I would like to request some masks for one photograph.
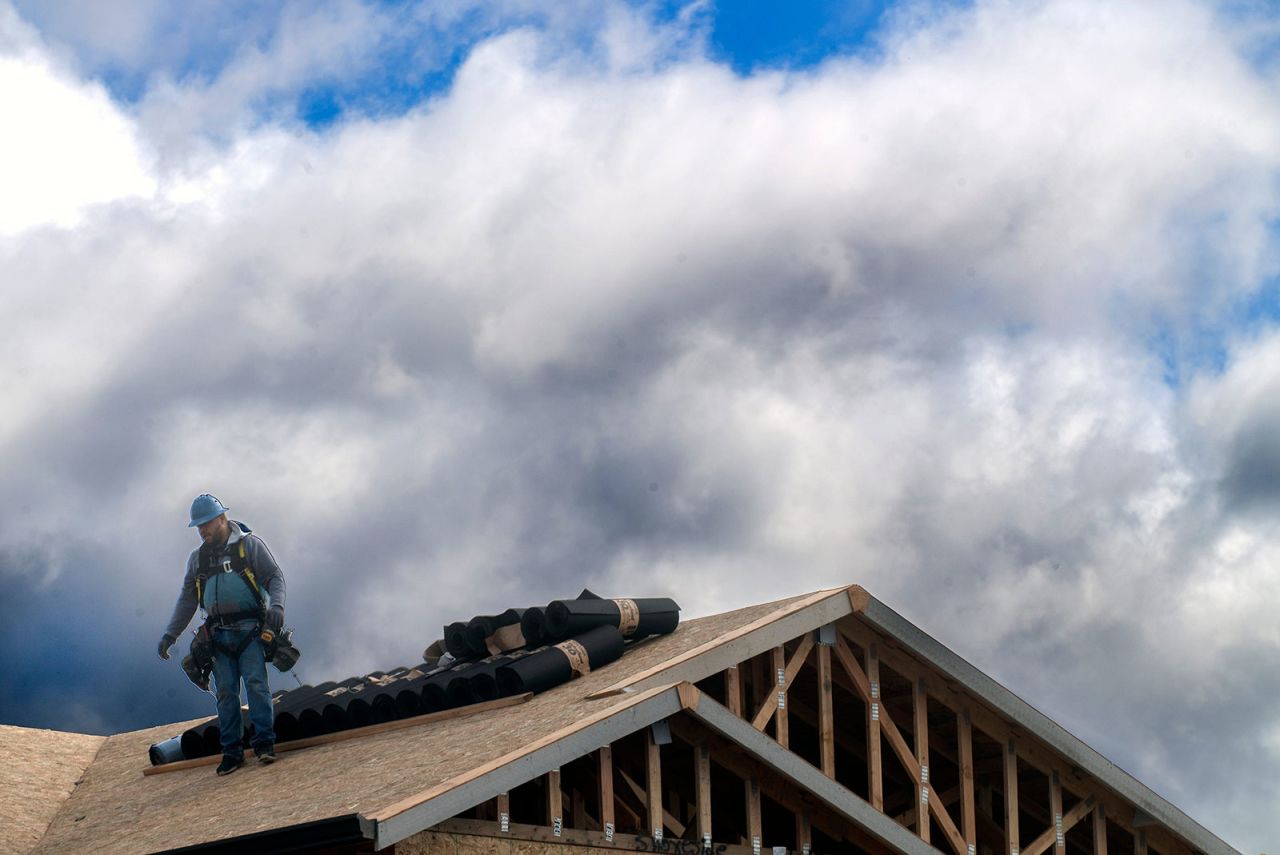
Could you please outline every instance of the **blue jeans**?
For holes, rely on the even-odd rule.
[[[213,627],[213,667],[222,750],[224,755],[240,758],[244,755],[240,684],[243,679],[247,694],[250,720],[254,730],[252,741],[254,750],[273,747],[275,739],[273,728],[274,711],[267,678],[265,654],[257,629],[253,627],[242,629],[222,627]],[[233,657],[226,652],[237,650],[247,637],[252,638],[237,657]]]

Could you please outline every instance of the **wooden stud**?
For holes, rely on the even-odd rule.
[[[748,843],[754,851],[759,852],[762,845],[762,830],[760,785],[757,778],[753,777],[747,782],[746,791],[746,806],[748,830]],[[1140,855],[1146,855],[1145,851]]]
[[[496,799],[496,804],[498,816],[498,822],[501,829],[504,833],[509,832],[510,822],[510,798],[508,792],[499,793]]]
[[[1018,797],[1017,744],[1015,740],[1011,739],[1004,743],[1004,779],[1006,848],[1008,855],[1018,855],[1020,844],[1018,821]]]
[[[834,731],[831,662],[831,647],[827,645],[818,645],[819,714],[820,724],[820,746],[821,770],[829,778],[835,779]]]
[[[977,842],[972,739],[972,724],[970,711],[966,708],[957,715],[958,733],[958,755],[960,770],[961,829],[968,855],[975,855]]]
[[[624,769],[618,768],[616,773],[647,813],[649,808],[649,799],[645,788],[629,776]],[[662,826],[674,833],[676,837],[682,837],[686,829],[685,824],[664,808],[658,798]],[[643,827],[648,820],[643,820],[633,811],[627,810],[628,814],[633,818],[635,827]],[[620,800],[618,805],[625,809],[626,805]]]
[[[648,826],[646,830],[656,839],[663,839],[663,814],[661,778],[661,746],[655,741],[652,729],[646,728],[646,801],[648,816]]]
[[[603,831],[607,838],[612,841],[616,827],[615,814],[614,779],[611,744],[598,749],[600,819]]]
[[[1056,770],[1049,775],[1049,810],[1054,840],[1053,848],[1056,855],[1065,855],[1065,835],[1066,829],[1063,822],[1063,795],[1061,781]]]
[[[912,701],[913,705],[915,754],[920,773],[917,779],[917,834],[924,843],[930,843],[930,812],[928,808],[930,799],[928,735],[928,702],[923,679],[913,682]]]
[[[783,747],[789,747],[788,717],[785,700],[788,683],[786,676],[785,652],[783,647],[776,647],[773,651],[772,662],[774,673],[775,681],[770,694],[773,699],[772,704],[775,708],[774,718],[775,724],[775,739]]]
[[[870,699],[868,703],[867,726],[867,753],[870,800],[873,807],[883,813],[884,808],[883,800],[882,753],[880,729],[880,712],[881,708],[878,645],[872,644],[867,646],[865,659],[869,686]]]
[[[705,850],[710,848],[712,837],[712,822],[710,748],[704,741],[694,746],[695,760],[697,816],[697,835]]]
[[[1148,855],[1148,842],[1145,829],[1135,829],[1134,834],[1134,855]]]
[[[738,665],[734,665],[725,670],[725,690],[728,709],[740,718],[742,714],[742,695],[741,676]]]
[[[553,829],[553,836],[560,836],[559,832],[563,830],[563,814],[561,780],[560,769],[556,768],[546,774],[548,825]]]
[[[811,816],[808,811],[803,811],[795,814],[796,824],[796,836],[797,848],[802,855],[809,855],[812,847],[812,829]]]
[[[1098,804],[1094,807],[1092,816],[1093,832],[1093,845],[1094,855],[1107,855],[1107,827],[1106,812],[1103,804]]]

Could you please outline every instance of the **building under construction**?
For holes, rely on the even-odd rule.
[[[149,749],[199,725],[191,722],[104,737],[0,727],[0,853],[288,852],[453,855],[621,850],[682,853],[941,853],[967,855],[1234,853],[1235,849],[857,586],[827,590],[681,623],[673,632],[629,643],[624,656],[598,668],[579,662],[576,678],[555,687],[385,721],[347,722],[338,730],[279,742],[277,763],[215,778],[210,756],[151,765]]]

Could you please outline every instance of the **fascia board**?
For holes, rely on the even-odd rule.
[[[687,712],[711,729],[735,743],[766,766],[795,783],[797,788],[813,794],[839,815],[862,828],[890,848],[911,855],[937,855],[937,850],[925,843],[916,835],[822,772],[703,693]]]
[[[375,840],[375,849],[381,849],[431,827],[497,795],[536,778],[589,753],[679,712],[683,708],[679,687],[667,686],[660,690],[625,700],[598,719],[572,726],[542,741],[532,750],[522,749],[496,761],[492,770],[476,776],[437,787],[420,802],[400,810],[392,809],[362,818],[364,833]]]
[[[968,692],[1039,739],[1074,765],[1091,775],[1206,855],[1241,855],[1238,851],[1057,724],[874,597],[869,598],[857,617],[895,640],[904,649],[964,686]]]

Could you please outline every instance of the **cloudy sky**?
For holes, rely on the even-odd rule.
[[[1229,2],[640,2],[537,0],[271,2],[0,0],[0,438],[0,721],[105,734],[213,712],[211,702],[154,652],[196,537],[185,527],[191,497],[212,490],[265,537],[285,570],[306,681],[413,662],[445,621],[593,590],[618,596],[675,596],[689,617],[856,581],[1241,849],[1257,853],[1280,842],[1280,525],[1280,14],[1268,0]]]

